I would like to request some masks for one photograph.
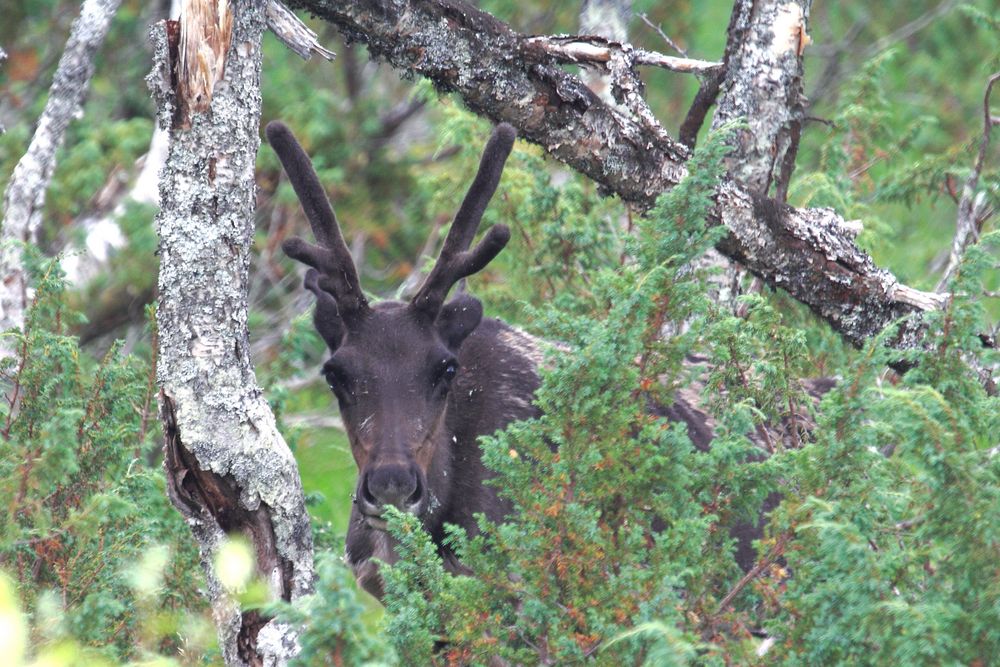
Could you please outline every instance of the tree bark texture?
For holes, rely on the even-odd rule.
[[[730,176],[753,194],[768,196],[771,184],[775,185],[775,198],[784,202],[797,148],[804,112],[801,52],[808,40],[806,29],[810,0],[737,0],[730,23],[726,59],[726,72],[721,88],[713,123],[713,129],[731,122],[743,122],[747,125],[737,130],[734,140],[734,151],[726,161]]]
[[[597,36],[620,43],[628,40],[628,24],[631,17],[631,0],[583,0],[579,18],[580,34]],[[603,73],[595,69],[587,69],[582,73],[586,84],[607,104],[617,106],[611,91],[608,72]]]
[[[85,0],[80,15],[74,20],[66,46],[58,64],[46,104],[26,153],[15,167],[4,196],[4,216],[0,239],[0,331],[15,327],[22,328],[28,299],[28,291],[22,257],[23,244],[35,241],[41,224],[46,192],[56,165],[56,152],[61,145],[70,122],[81,114],[83,101],[94,69],[94,58],[106,35],[112,18],[120,5],[120,0]],[[0,345],[0,355],[10,354],[5,345]]]
[[[0,66],[7,60],[8,56],[5,50],[0,46]],[[4,124],[0,121],[0,135],[4,134],[6,131]]]
[[[158,123],[170,131],[170,148],[160,181],[161,210],[157,217],[160,256],[157,371],[165,435],[166,473],[170,498],[186,518],[199,545],[224,659],[227,665],[283,665],[298,651],[293,629],[239,608],[213,573],[213,557],[226,534],[242,533],[254,544],[258,568],[276,599],[292,600],[312,590],[314,575],[311,533],[298,470],[251,369],[247,323],[248,270],[254,223],[254,163],[259,144],[261,37],[265,24],[263,0],[233,4],[231,45],[221,65],[222,77],[210,91],[203,114],[178,98],[177,67],[180,22],[164,22],[153,28],[155,66],[148,79],[158,110]]]
[[[805,25],[809,9],[807,0],[801,4],[779,0],[736,0],[728,27],[723,71],[719,78],[707,78],[697,96],[681,133],[685,145],[692,146],[710,105],[716,106],[712,124],[714,131],[732,122],[739,124],[730,141],[732,150],[726,159],[727,172],[734,181],[756,196],[768,197],[772,182],[776,184],[774,196],[780,201],[785,201],[797,149],[804,109],[802,89],[801,47],[805,40]],[[740,294],[746,271],[737,263],[729,262],[714,249],[698,260],[699,266],[720,269],[711,279],[714,296],[728,310],[739,313],[741,308],[736,299]]]
[[[555,58],[497,19],[458,0],[364,0],[356,2],[333,0],[290,0],[289,5],[309,11],[336,26],[349,40],[364,41],[373,57],[384,60],[403,72],[427,77],[442,91],[455,92],[474,113],[514,125],[521,137],[542,146],[548,153],[597,182],[607,194],[613,193],[640,210],[649,208],[659,194],[677,184],[685,175],[689,149],[660,128],[629,118],[603,102],[577,77],[562,70]],[[717,248],[772,286],[781,287],[826,320],[851,343],[859,345],[900,317],[912,315],[891,344],[911,348],[919,339],[921,311],[941,307],[946,298],[903,286],[890,272],[880,268],[853,241],[850,224],[830,208],[794,209],[764,198],[731,180],[719,186],[713,219],[727,226],[730,232]],[[797,59],[803,43],[796,43],[792,51]]]

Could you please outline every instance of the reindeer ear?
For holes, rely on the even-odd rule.
[[[440,334],[450,349],[457,350],[468,335],[478,326],[482,319],[483,309],[481,302],[477,299],[467,294],[459,294],[441,308],[435,323]]]
[[[336,302],[332,295],[320,287],[319,282],[320,274],[314,269],[309,269],[305,275],[304,286],[316,295],[316,305],[313,318],[315,327],[328,346],[331,352],[336,351],[342,341],[345,332],[345,328]]]

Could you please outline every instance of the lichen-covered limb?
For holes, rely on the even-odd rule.
[[[250,363],[247,318],[248,275],[255,202],[254,165],[259,141],[261,50],[265,0],[232,4],[232,39],[222,67],[222,82],[198,91],[208,95],[206,113],[197,112],[194,105],[179,99],[171,73],[179,39],[177,23],[153,26],[154,68],[148,79],[157,106],[159,123],[170,132],[170,146],[160,183],[161,209],[157,217],[160,256],[157,371],[165,436],[166,470],[170,498],[187,519],[200,548],[224,659],[228,665],[284,665],[296,652],[294,630],[251,612],[242,612],[216,580],[210,564],[224,534],[243,533],[255,548],[258,568],[275,598],[290,600],[311,591],[314,576],[310,527],[297,467],[256,380]],[[176,111],[185,107],[192,111],[186,117]]]
[[[364,42],[373,56],[387,61],[397,69],[429,78],[442,90],[455,92],[474,113],[513,124],[520,136],[543,147],[549,153],[640,210],[651,206],[659,194],[677,184],[685,175],[689,149],[665,133],[651,132],[644,119],[633,119],[604,103],[575,76],[562,70],[557,59],[497,19],[458,0],[364,0],[350,3],[336,0],[289,0],[289,5],[309,11],[336,26],[347,38]],[[916,290],[902,289],[892,274],[876,266],[853,242],[847,221],[830,209],[794,209],[782,206],[759,206],[743,187],[729,181],[720,186],[713,218],[727,225],[731,232],[718,248],[773,286],[780,287],[811,308],[854,344],[859,344],[901,316],[920,314],[922,306],[941,302],[934,294],[915,300]],[[780,38],[799,51],[808,39],[800,32],[793,33],[795,9],[787,9],[788,34]],[[909,329],[894,342],[902,347],[913,344],[915,337]]]
[[[58,64],[47,101],[27,151],[15,167],[5,193],[3,205],[4,215],[0,239],[0,331],[22,326],[27,298],[27,286],[21,255],[23,243],[34,242],[41,223],[46,191],[55,168],[56,153],[63,140],[70,121],[78,116],[94,69],[94,58],[107,33],[112,18],[120,5],[120,0],[85,0],[80,15],[74,20],[66,46]],[[0,354],[10,353],[0,348]]]
[[[737,0],[728,30],[725,77],[722,83],[712,128],[733,122],[743,123],[733,137],[734,152],[726,159],[730,175],[752,193],[767,196],[773,184],[776,198],[784,201],[796,153],[804,112],[804,99],[802,91],[802,50],[807,42],[806,24],[810,0]]]
[[[886,325],[906,316],[941,307],[948,301],[945,295],[924,292],[902,285],[892,273],[876,266],[871,258],[853,242],[853,234],[844,228],[844,220],[831,208],[796,209],[766,197],[751,195],[731,182],[722,184],[717,194],[718,210],[731,233],[718,245],[721,253],[749,267],[769,284],[782,288],[794,295],[807,295],[810,299],[800,298],[853,344],[859,346],[882,330]],[[904,349],[916,346],[921,328],[919,318],[910,318],[901,328],[894,343]]]

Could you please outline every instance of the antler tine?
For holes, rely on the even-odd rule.
[[[273,121],[267,125],[265,132],[269,142],[277,154],[299,199],[319,246],[311,244],[298,237],[289,238],[282,245],[284,252],[289,256],[316,269],[320,275],[317,280],[318,286],[332,294],[337,303],[342,317],[367,309],[367,302],[361,290],[357,271],[342,235],[335,214],[309,158],[288,127],[281,122]]]
[[[468,249],[476,233],[483,214],[499,183],[505,163],[511,151],[516,135],[513,127],[502,122],[495,129],[485,148],[477,174],[456,215],[436,263],[430,274],[411,302],[416,308],[436,315],[452,285],[459,280],[481,270],[503,249],[510,237],[509,229],[504,225],[494,225],[472,251]]]

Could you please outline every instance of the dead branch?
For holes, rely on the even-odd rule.
[[[70,122],[78,115],[94,69],[94,57],[103,42],[112,18],[120,5],[120,0],[85,0],[79,16],[72,23],[70,35],[56,71],[47,101],[27,151],[15,167],[4,196],[5,215],[0,233],[0,330],[22,326],[28,295],[28,288],[21,255],[23,244],[34,242],[41,224],[46,192],[55,168],[57,150],[61,145]],[[11,354],[10,350],[0,348],[0,356]]]
[[[663,31],[662,27],[658,24],[654,25],[645,13],[641,13],[637,15],[646,25],[658,33],[659,36],[673,49],[678,52],[681,56],[686,58],[687,54],[686,50],[682,48]]]
[[[317,34],[309,28],[294,14],[278,0],[269,0],[266,9],[266,15],[268,27],[276,37],[290,49],[305,60],[309,60],[314,53],[330,61],[337,55],[332,51],[327,49],[319,43]]]
[[[983,128],[978,151],[972,171],[966,180],[958,204],[958,212],[956,220],[956,229],[947,266],[937,287],[938,291],[943,289],[953,276],[968,245],[978,240],[983,225],[993,212],[988,206],[987,193],[978,187],[991,138],[992,127],[999,122],[991,114],[990,100],[993,87],[1000,79],[1000,72],[996,72],[988,79],[983,98]]]
[[[746,586],[760,575],[783,555],[788,541],[792,537],[792,533],[783,533],[778,537],[775,545],[766,556],[762,559],[738,581],[736,585],[724,596],[715,613],[717,617],[724,613],[732,602]]]
[[[572,35],[557,35],[530,37],[525,39],[525,45],[538,48],[550,55],[558,62],[595,67],[605,67],[618,52],[631,61],[632,66],[652,66],[683,73],[710,75],[720,71],[723,63],[687,58],[681,58],[636,48],[629,45],[596,36]]]
[[[659,194],[677,184],[685,175],[689,150],[664,132],[651,131],[648,123],[626,117],[599,100],[577,77],[562,70],[559,60],[494,17],[458,0],[399,0],[389,4],[369,0],[347,4],[326,0],[291,0],[290,5],[308,10],[336,26],[350,38],[365,42],[371,54],[404,72],[429,78],[443,91],[455,92],[474,113],[516,126],[520,136],[534,143],[641,211],[649,208]],[[850,342],[859,346],[891,323],[906,318],[890,344],[899,348],[914,347],[921,340],[923,306],[942,302],[942,297],[903,287],[891,273],[879,267],[841,231],[845,220],[832,209],[796,209],[752,194],[728,180],[718,187],[712,219],[726,225],[730,234],[717,246],[721,253],[740,262],[769,285],[780,287],[808,306]],[[797,21],[786,21],[789,29],[780,42],[798,54],[807,41]]]

